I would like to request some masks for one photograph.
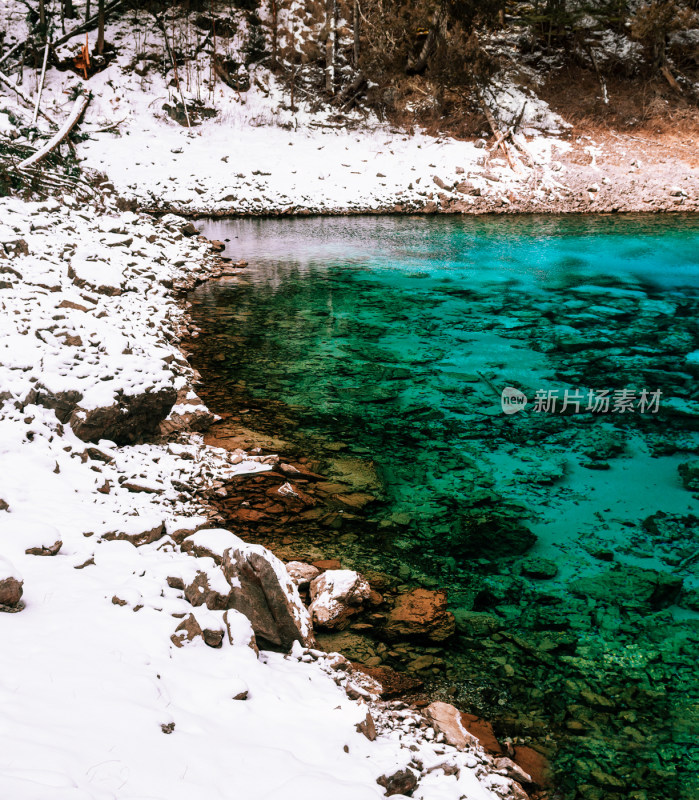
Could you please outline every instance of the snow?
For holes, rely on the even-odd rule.
[[[14,578],[19,581],[23,580],[20,574],[9,560],[0,556],[0,581],[6,580],[9,578]]]
[[[205,52],[188,67],[189,98],[200,97],[217,115],[189,129],[168,118],[162,105],[174,102],[170,71],[165,77],[154,65],[143,77],[131,70],[139,47],[166,57],[160,36],[143,41],[138,12],[108,26],[107,39],[118,46],[118,59],[87,82],[93,96],[81,123],[81,131],[93,134],[77,147],[84,168],[106,173],[120,197],[137,199],[144,207],[172,209],[189,213],[249,213],[338,210],[392,209],[396,204],[413,209],[439,199],[438,194],[468,204],[474,199],[450,188],[466,179],[485,196],[507,197],[511,194],[543,199],[556,185],[549,172],[552,147],[568,148],[558,137],[567,124],[531,91],[521,88],[505,73],[494,86],[489,103],[504,127],[512,125],[524,105],[519,133],[535,163],[524,163],[513,148],[514,171],[471,142],[400,131],[370,115],[347,113],[345,123],[335,122],[333,109],[314,110],[301,98],[296,111],[290,111],[288,92],[265,68],[250,66],[251,88],[246,92],[237,92],[218,81],[214,87],[200,82],[210,69]],[[73,73],[50,69],[47,74],[43,106],[60,121],[69,114],[67,95],[85,82]],[[25,92],[33,91],[33,71],[25,70]],[[231,54],[242,44],[239,36],[227,43]],[[432,178],[437,177],[449,188],[437,193]],[[76,40],[65,46],[66,54],[76,49]],[[104,131],[105,126],[120,121],[116,129]]]

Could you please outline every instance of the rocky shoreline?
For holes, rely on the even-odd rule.
[[[383,633],[393,647],[410,654],[413,642],[434,650],[455,633],[455,616],[447,610],[447,592],[403,586],[396,591],[397,582],[392,576],[372,571],[365,574],[344,568],[337,558],[321,558],[310,563],[281,557],[308,611],[317,638],[302,657],[320,659],[333,670],[339,670],[350,697],[356,696],[357,688],[345,682],[345,675],[358,677],[372,696],[366,722],[357,727],[372,741],[380,730],[390,730],[398,715],[402,725],[414,728],[416,737],[440,741],[460,749],[476,748],[481,754],[481,765],[513,780],[512,796],[519,799],[546,800],[553,790],[552,770],[547,758],[533,747],[507,739],[501,744],[488,720],[462,711],[425,691],[419,673],[444,662],[434,655],[416,654],[410,672],[399,672],[371,657],[352,660],[351,653],[357,653],[355,642],[344,641],[341,632],[368,615],[390,608]],[[309,458],[304,454],[288,463],[274,451],[285,444],[266,437],[259,431],[244,430],[228,422],[223,402],[216,420],[206,425],[204,443],[242,456],[244,448],[261,453],[272,469],[258,476],[265,494],[262,504],[250,480],[226,482],[215,492],[205,489],[196,494],[213,523],[244,530],[246,536],[260,537],[255,523],[269,517],[262,507],[274,514],[282,513],[279,539],[272,538],[271,551],[286,554],[285,525],[296,526],[300,512],[319,501],[307,493],[309,482],[328,491],[325,503],[345,511],[346,519],[373,498],[354,490],[350,483],[340,485],[309,470]],[[193,275],[176,285],[189,333],[182,353],[189,361],[202,331],[192,322],[187,298],[192,289],[210,281],[234,279],[244,273],[248,263],[219,255],[205,276]],[[193,604],[217,608],[222,601],[204,580],[182,588]],[[409,771],[402,771],[383,782],[387,795],[412,794],[418,783]],[[224,250],[223,242],[211,241],[215,253]],[[184,225],[187,235],[197,235],[191,222]],[[205,388],[197,371],[197,392]],[[196,219],[196,215],[182,215],[182,219]],[[361,630],[363,624],[354,624],[351,629]],[[342,649],[350,658],[336,653]]]
[[[0,488],[0,531],[4,543],[0,587],[2,602],[0,621],[4,642],[1,671],[11,682],[24,677],[14,701],[22,703],[25,737],[5,747],[15,775],[5,788],[16,797],[37,755],[36,738],[47,706],[64,720],[63,737],[73,751],[100,761],[100,741],[111,742],[112,759],[127,759],[123,737],[133,735],[135,710],[149,707],[149,725],[138,727],[142,746],[181,763],[186,742],[177,732],[190,726],[185,675],[196,659],[200,700],[211,705],[211,726],[225,724],[215,711],[218,673],[226,663],[230,696],[263,724],[268,715],[266,694],[286,691],[284,681],[302,680],[287,704],[298,707],[298,696],[331,733],[313,746],[323,749],[345,735],[344,761],[316,778],[300,777],[279,792],[296,798],[309,781],[326,791],[349,780],[351,798],[406,794],[427,800],[435,790],[455,798],[470,790],[485,798],[523,798],[536,789],[533,778],[505,754],[491,755],[464,729],[462,717],[451,705],[428,704],[423,711],[381,696],[394,674],[367,675],[339,656],[316,650],[310,619],[347,612],[346,571],[327,570],[316,578],[312,612],[302,603],[291,573],[270,551],[223,530],[211,503],[234,474],[266,474],[279,463],[276,457],[207,446],[199,434],[214,418],[191,389],[197,376],[178,349],[190,326],[177,298],[198,282],[237,269],[211,256],[210,244],[192,232],[184,219],[169,217],[155,224],[142,217],[47,201],[30,204],[5,198],[0,232],[4,347],[1,363],[3,388],[0,439],[6,470]],[[68,691],[47,700],[43,673],[15,660],[28,638],[41,640]],[[119,702],[120,729],[83,741],[108,721],[80,722],[105,703]],[[75,790],[92,780],[84,767],[74,768],[42,745],[45,758]],[[275,707],[274,724],[287,743],[308,712],[296,719]],[[167,704],[143,694],[143,686],[165,679]],[[98,699],[86,674],[114,675],[106,690],[100,681]],[[270,730],[261,731],[261,739],[245,737],[263,758]],[[136,793],[151,778],[140,768],[129,784]],[[100,773],[103,786],[123,785],[123,778]],[[362,582],[349,606],[370,592]],[[343,708],[341,720],[332,724],[332,708]],[[439,625],[454,623],[442,607]],[[214,744],[207,739],[207,752],[216,760]],[[286,678],[270,678],[267,665]],[[110,691],[130,691],[118,701]],[[412,625],[410,612],[399,624]],[[303,735],[316,742],[310,726]],[[327,682],[343,690],[335,696]],[[44,596],[60,598],[47,606]],[[246,782],[245,796],[256,796]],[[193,776],[201,791],[203,777]]]

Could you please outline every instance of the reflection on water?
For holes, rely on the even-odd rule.
[[[464,688],[473,674],[496,675],[516,713],[508,710],[510,728],[542,740],[541,726],[556,731],[555,757],[564,771],[561,787],[572,797],[691,797],[697,786],[690,764],[699,724],[699,697],[696,674],[699,598],[696,570],[697,523],[699,400],[695,387],[699,299],[699,222],[692,218],[609,218],[342,218],[212,221],[204,228],[208,237],[229,241],[228,254],[250,262],[240,279],[203,286],[193,294],[195,320],[206,330],[218,382],[286,403],[291,427],[278,435],[346,444],[353,459],[373,462],[372,480],[329,450],[324,467],[375,497],[372,525],[361,540],[342,542],[343,554],[412,582],[448,587],[460,634],[447,653],[447,676]],[[538,390],[660,390],[660,413],[591,414],[501,413],[500,392],[510,385],[532,398]],[[473,628],[486,612],[502,632],[483,639]],[[516,633],[527,641],[528,655],[507,636]]]

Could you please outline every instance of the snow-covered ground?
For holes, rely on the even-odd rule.
[[[162,106],[179,102],[161,35],[143,13],[129,14],[128,18],[107,26],[107,40],[115,45],[118,55],[108,68],[85,81],[75,73],[48,69],[42,107],[60,121],[68,115],[73,90],[84,85],[93,95],[80,129],[92,137],[77,147],[84,167],[106,173],[119,194],[149,208],[166,208],[188,213],[282,213],[381,209],[415,210],[432,203],[438,208],[459,202],[466,209],[488,197],[507,202],[524,193],[531,202],[543,202],[555,195],[561,183],[550,165],[570,146],[555,135],[565,130],[567,125],[538,98],[504,79],[494,88],[490,102],[504,129],[524,111],[516,138],[521,149],[508,146],[514,169],[509,167],[501,151],[491,152],[483,140],[477,143],[428,136],[418,130],[410,134],[355,111],[338,117],[333,107],[316,110],[300,95],[291,111],[288,91],[266,68],[252,66],[250,91],[237,92],[218,80],[211,80],[209,58],[205,52],[179,71],[187,101],[200,98],[217,115],[188,129],[169,117]],[[32,97],[38,78],[34,70],[25,69],[23,88]],[[76,53],[82,39],[75,39],[58,49],[62,58]],[[8,96],[5,108],[20,107]],[[237,39],[229,41],[229,49],[241,45]],[[197,36],[188,27],[182,37]]]
[[[217,592],[224,577],[212,557],[228,534],[203,532],[186,544],[197,528],[217,528],[198,498],[217,489],[219,480],[241,471],[268,469],[270,459],[204,447],[199,434],[176,431],[162,444],[116,444],[109,440],[86,441],[75,434],[107,423],[119,438],[136,432],[96,410],[119,406],[128,417],[129,400],[172,388],[182,401],[173,413],[201,408],[189,385],[194,376],[177,346],[187,321],[173,291],[216,267],[206,240],[181,235],[182,220],[171,216],[158,223],[132,213],[100,212],[71,200],[31,203],[6,198],[0,201],[0,544],[3,573],[23,580],[23,609],[0,616],[0,797],[22,800],[230,797],[360,800],[385,796],[376,779],[409,768],[420,783],[412,797],[481,800],[522,796],[503,764],[497,765],[478,747],[452,748],[418,712],[377,701],[375,684],[352,673],[344,659],[294,646],[288,655],[251,649],[251,626],[239,612],[193,607],[177,586],[204,572]],[[223,644],[214,650],[199,636],[181,646],[184,633],[172,640],[175,628],[192,613],[201,628]],[[378,734],[374,741],[355,728],[371,712]]]

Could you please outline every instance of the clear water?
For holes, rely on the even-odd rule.
[[[699,348],[699,221],[693,218],[607,217],[551,218],[336,218],[209,221],[203,231],[211,239],[229,240],[227,255],[250,262],[239,277],[203,286],[192,295],[195,319],[208,333],[216,381],[243,386],[251,397],[275,398],[285,404],[291,424],[287,435],[347,445],[349,454],[375,466],[373,525],[364,538],[346,537],[342,550],[414,584],[447,586],[461,632],[446,654],[449,677],[495,674],[504,692],[491,711],[526,739],[543,741],[552,730],[564,797],[698,797],[693,746],[699,735],[697,588],[697,486],[684,487],[677,466],[696,458],[699,445],[699,362],[686,357]],[[567,414],[538,412],[532,402],[537,391],[581,391],[662,391],[658,413],[583,413]],[[468,634],[473,611],[490,613],[506,631],[523,635],[533,649],[530,659],[501,634],[484,646]],[[499,394],[506,385],[522,390],[530,401],[524,412],[504,415]],[[668,580],[682,578],[683,590],[647,594],[648,582]],[[530,559],[546,559],[553,578],[530,577],[525,567]]]

